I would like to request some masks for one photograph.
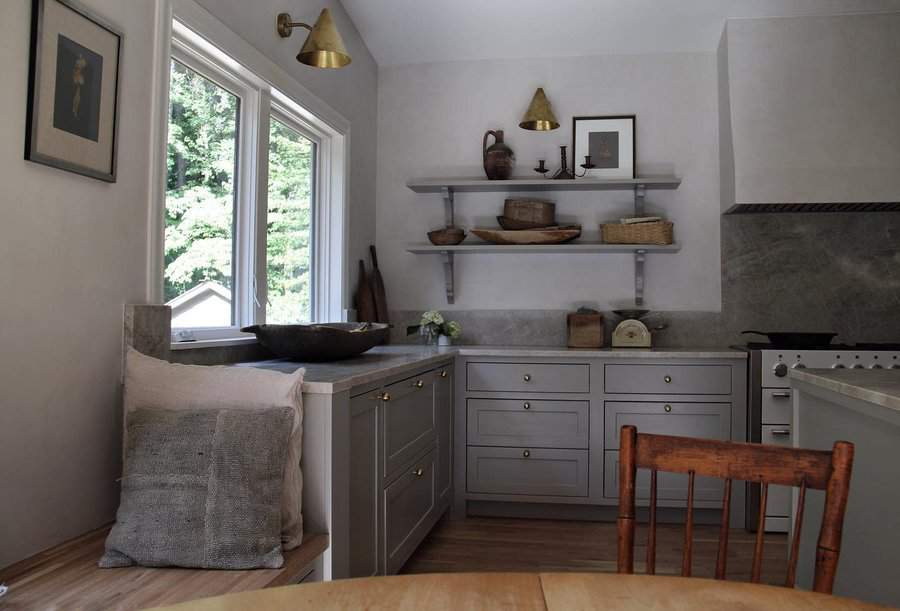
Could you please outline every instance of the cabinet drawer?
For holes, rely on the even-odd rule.
[[[476,493],[546,496],[588,496],[588,451],[552,449],[467,447],[467,491]]]
[[[467,389],[473,391],[587,393],[590,389],[590,367],[586,364],[518,363],[467,363]]]
[[[589,437],[589,401],[505,400],[469,399],[467,403],[467,444],[477,446],[517,446],[555,448],[572,448],[587,449]]]
[[[792,390],[788,389],[763,389],[761,401],[761,422],[764,424],[791,424],[793,416]]]
[[[686,501],[688,490],[688,474],[672,473],[658,471],[657,476],[657,501]],[[695,476],[694,501],[721,503],[724,493],[724,480],[699,476]],[[606,451],[604,465],[604,496],[608,498],[618,498],[619,451]],[[638,469],[636,476],[636,500],[649,501],[650,495],[650,469]]]
[[[791,511],[791,504],[792,488],[788,486],[772,485],[768,487],[766,514],[766,529],[773,531],[782,529],[777,526],[779,521],[772,518],[781,518],[788,519]],[[776,426],[763,425],[762,428],[761,443],[788,447],[792,447],[791,426],[782,425]]]
[[[392,574],[397,572],[416,548],[431,528],[435,501],[434,449],[418,460],[406,465],[407,469],[389,486],[385,489],[384,497],[386,572]]]
[[[732,394],[731,376],[732,370],[731,365],[640,365],[605,365],[605,393],[652,394]]]
[[[384,476],[389,479],[404,465],[435,443],[434,372],[429,372],[422,375],[404,380],[385,387],[386,398],[383,402],[384,434]]]
[[[620,432],[622,425],[635,425],[639,433],[648,433],[722,440],[729,440],[731,436],[731,403],[632,402],[605,402],[605,450],[619,449]]]

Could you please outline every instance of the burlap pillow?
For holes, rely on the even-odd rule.
[[[221,409],[266,409],[277,406],[291,407],[294,411],[293,429],[284,472],[282,507],[282,544],[287,551],[301,545],[303,532],[302,513],[302,474],[300,465],[302,448],[302,402],[301,387],[305,371],[301,369],[291,374],[248,367],[216,366],[201,366],[174,364],[144,355],[130,347],[126,356],[124,402],[126,427],[130,411],[141,408],[178,410]]]
[[[101,569],[137,564],[152,567],[169,566],[216,569],[280,568],[283,563],[281,540],[281,501],[284,463],[293,419],[291,408],[281,407],[262,410],[214,410],[180,411],[139,409],[129,415],[125,465],[117,520],[106,541],[106,552],[99,562]]]

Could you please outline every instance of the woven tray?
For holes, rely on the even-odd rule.
[[[674,224],[669,221],[659,221],[657,222],[626,224],[612,223],[600,225],[601,238],[604,243],[613,244],[645,244],[668,245],[673,243],[673,232]]]

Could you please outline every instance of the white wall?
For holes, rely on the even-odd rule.
[[[0,567],[111,520],[117,501],[115,480],[118,476],[117,443],[123,303],[142,301],[145,294],[149,113],[153,3],[88,0],[85,4],[124,31],[121,71],[118,183],[108,184],[23,160],[29,49],[30,0],[10,0],[0,4],[0,54],[3,58],[4,87],[0,88],[0,211],[0,427]]]
[[[481,175],[481,141],[485,129],[502,128],[517,157],[516,175],[538,176],[531,171],[539,157],[546,158],[550,167],[558,167],[560,144],[572,145],[572,115],[637,114],[637,171],[642,174],[675,173],[684,179],[678,191],[650,191],[648,211],[663,213],[676,222],[676,239],[684,245],[680,254],[648,256],[646,304],[653,309],[718,311],[720,307],[718,141],[716,55],[710,54],[625,55],[547,60],[513,60],[424,64],[382,68],[379,76],[377,230],[379,251],[392,309],[509,309],[565,309],[583,301],[605,307],[633,302],[633,258],[628,255],[547,256],[473,255],[456,257],[457,305],[446,306],[440,257],[408,255],[403,248],[406,243],[427,241],[425,231],[443,226],[444,212],[440,195],[416,195],[404,185],[410,178]],[[559,217],[584,224],[586,238],[597,238],[597,222],[631,214],[633,198],[629,192],[548,193],[557,203]],[[503,194],[457,194],[457,224],[464,226],[497,226],[494,217],[502,212]],[[543,86],[562,125],[558,131],[539,133],[516,127],[536,87]]]
[[[734,151],[735,201],[724,202],[726,209],[731,203],[900,201],[900,13],[885,14],[826,17],[732,20],[727,25],[727,55],[730,114]]]
[[[109,184],[23,161],[31,0],[4,0],[0,5],[0,54],[3,58],[3,85],[0,89],[0,315],[0,568],[112,520],[118,500],[121,353],[123,304],[145,302],[146,289],[151,89],[154,1],[82,0],[86,5],[124,31],[122,66],[118,183]],[[351,253],[358,257],[374,239],[375,108],[377,68],[338,2],[251,2],[203,0],[216,16],[351,121]],[[314,19],[322,5],[330,5],[354,60],[350,68],[339,71],[315,71],[294,61],[303,37],[283,41],[274,34],[275,13],[289,8],[300,19]]]
[[[351,20],[338,0],[252,0],[197,0],[200,5],[255,47],[351,122],[351,147],[349,209],[349,285],[348,301],[352,299],[358,259],[369,260],[368,245],[375,243],[376,99],[378,72],[377,66]],[[298,28],[289,39],[280,39],[275,30],[275,17],[280,12],[289,12],[296,21],[313,22],[325,6],[329,8],[352,58],[352,64],[340,70],[315,69],[299,63],[295,59],[305,39],[306,31]]]

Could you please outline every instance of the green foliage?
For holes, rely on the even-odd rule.
[[[167,152],[167,185],[165,251],[165,300],[169,301],[202,282],[215,281],[229,288],[233,288],[234,182],[236,163],[235,153],[238,134],[239,98],[173,60],[170,79],[170,119]],[[267,222],[267,322],[299,322],[309,320],[311,313],[311,284],[312,174],[314,167],[314,144],[293,130],[272,118],[270,128]]]

